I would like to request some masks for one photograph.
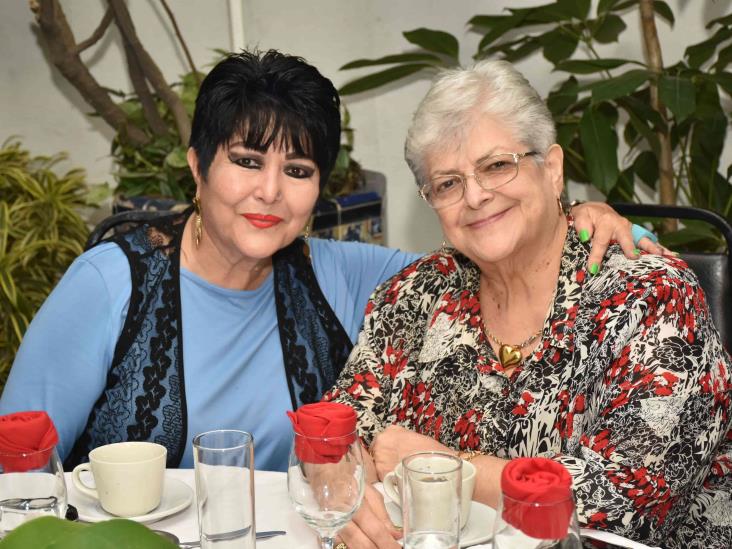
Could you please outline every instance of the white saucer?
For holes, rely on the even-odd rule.
[[[469,519],[461,532],[460,541],[460,547],[466,547],[489,541],[492,537],[492,533],[495,515],[496,513],[494,509],[476,501],[472,501]],[[386,507],[387,511],[393,523],[397,526],[402,526],[401,510],[393,501],[386,501]]]
[[[146,514],[133,517],[124,517],[130,520],[142,523],[152,523],[183,510],[189,506],[193,499],[193,492],[190,486],[178,479],[166,477],[164,481],[164,486],[161,501],[157,508]],[[99,501],[84,494],[75,489],[73,483],[69,483],[69,503],[75,506],[78,510],[79,520],[87,522],[98,522],[120,517],[107,513],[103,510]]]

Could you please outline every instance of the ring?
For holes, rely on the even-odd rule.
[[[640,240],[645,237],[650,239],[654,243],[658,243],[658,237],[652,232],[639,225],[633,224],[632,227],[632,236],[635,246],[637,247]]]
[[[348,548],[347,544],[341,541],[333,548],[336,549],[348,549]]]

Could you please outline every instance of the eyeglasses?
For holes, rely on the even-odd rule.
[[[476,165],[473,173],[467,174],[450,174],[440,175],[434,178],[420,188],[420,195],[433,209],[438,209],[455,204],[463,198],[467,184],[467,180],[471,175],[483,190],[494,190],[514,180],[518,174],[520,160],[525,157],[538,155],[538,151],[528,151],[523,153],[507,153],[489,156]]]

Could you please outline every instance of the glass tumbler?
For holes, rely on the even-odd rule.
[[[0,538],[4,537],[8,532],[26,521],[42,516],[65,517],[67,506],[67,493],[62,465],[55,446],[46,449],[28,453],[12,453],[0,452]]]
[[[193,440],[194,461],[201,549],[246,549],[255,547],[254,439],[250,433],[234,430],[216,430],[196,435]]]
[[[460,523],[462,480],[462,459],[452,455],[438,452],[424,452],[410,455],[402,460],[402,480],[401,495],[404,538],[404,549],[458,549],[460,538]]]
[[[581,549],[578,519],[576,515],[574,501],[572,496],[552,502],[541,503],[517,500],[502,493],[494,522],[493,545],[494,549]]]

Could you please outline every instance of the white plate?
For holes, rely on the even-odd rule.
[[[492,537],[492,533],[495,515],[496,513],[494,509],[474,500],[471,505],[470,517],[461,532],[460,547],[465,547],[489,541]],[[402,526],[401,510],[393,501],[386,501],[386,507],[387,511],[393,523],[397,526]]]
[[[142,523],[150,523],[155,522],[187,508],[193,500],[193,492],[190,486],[180,480],[166,476],[161,501],[158,507],[148,514],[132,517],[124,517],[130,520]],[[75,506],[78,510],[79,520],[87,522],[98,522],[115,518],[119,518],[103,510],[99,501],[77,491],[71,482],[69,488],[69,503]]]

